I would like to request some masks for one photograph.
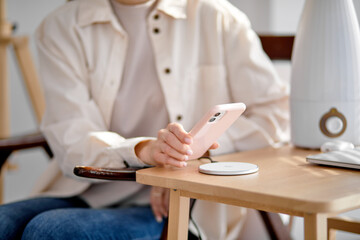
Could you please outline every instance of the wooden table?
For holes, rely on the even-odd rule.
[[[215,161],[237,161],[253,163],[259,165],[259,173],[239,176],[215,176],[198,173],[198,166],[208,161],[190,160],[187,168],[181,169],[158,167],[136,171],[136,181],[143,184],[171,188],[170,197],[169,224],[168,239],[187,239],[189,212],[189,198],[193,198],[212,201],[272,212],[276,212],[303,217],[304,223],[305,239],[313,240],[320,239],[327,239],[327,217],[358,208],[360,207],[360,172],[355,170],[327,167],[310,164],[306,162],[305,157],[316,152],[287,146],[276,149],[268,148],[214,157]]]

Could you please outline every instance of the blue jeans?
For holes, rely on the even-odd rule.
[[[5,239],[9,240],[14,239],[59,239],[63,240],[82,239],[117,239],[126,240],[135,239],[139,240],[156,239],[160,238],[163,227],[163,223],[157,223],[150,207],[113,208],[103,209],[92,209],[84,202],[78,198],[74,197],[72,198],[37,198],[6,204],[0,206],[0,239]]]

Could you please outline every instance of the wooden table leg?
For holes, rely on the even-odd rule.
[[[336,230],[332,229],[328,229],[328,240],[336,240]]]
[[[189,212],[189,206],[190,200],[188,197],[184,197],[180,195],[180,190],[172,189],[170,191],[169,220],[168,231],[168,240],[187,240],[188,234]]]
[[[305,214],[304,217],[304,232],[305,240],[322,240],[327,239],[327,216],[324,214]]]

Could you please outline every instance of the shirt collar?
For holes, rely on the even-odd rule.
[[[85,26],[90,25],[96,23],[102,23],[109,22],[113,21],[115,17],[109,0],[85,0],[81,1],[81,0],[80,1],[79,7],[78,22],[80,26]]]
[[[96,23],[102,23],[109,22],[113,24],[115,28],[120,29],[118,30],[123,31],[118,22],[114,14],[109,0],[84,0],[80,1],[79,10],[78,21],[80,26],[85,26],[90,25]],[[160,0],[156,8],[161,11],[170,16],[176,19],[186,19],[186,12],[187,0]]]
[[[158,0],[160,1],[157,6],[157,9],[172,17],[176,19],[185,19],[187,15],[186,14],[187,0]]]

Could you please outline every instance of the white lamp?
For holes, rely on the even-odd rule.
[[[352,0],[306,0],[296,36],[292,59],[291,92],[290,96],[291,118],[291,132],[293,144],[300,147],[311,148],[318,148],[325,142],[333,139],[349,141],[356,145],[360,145],[360,35],[359,26]]]

